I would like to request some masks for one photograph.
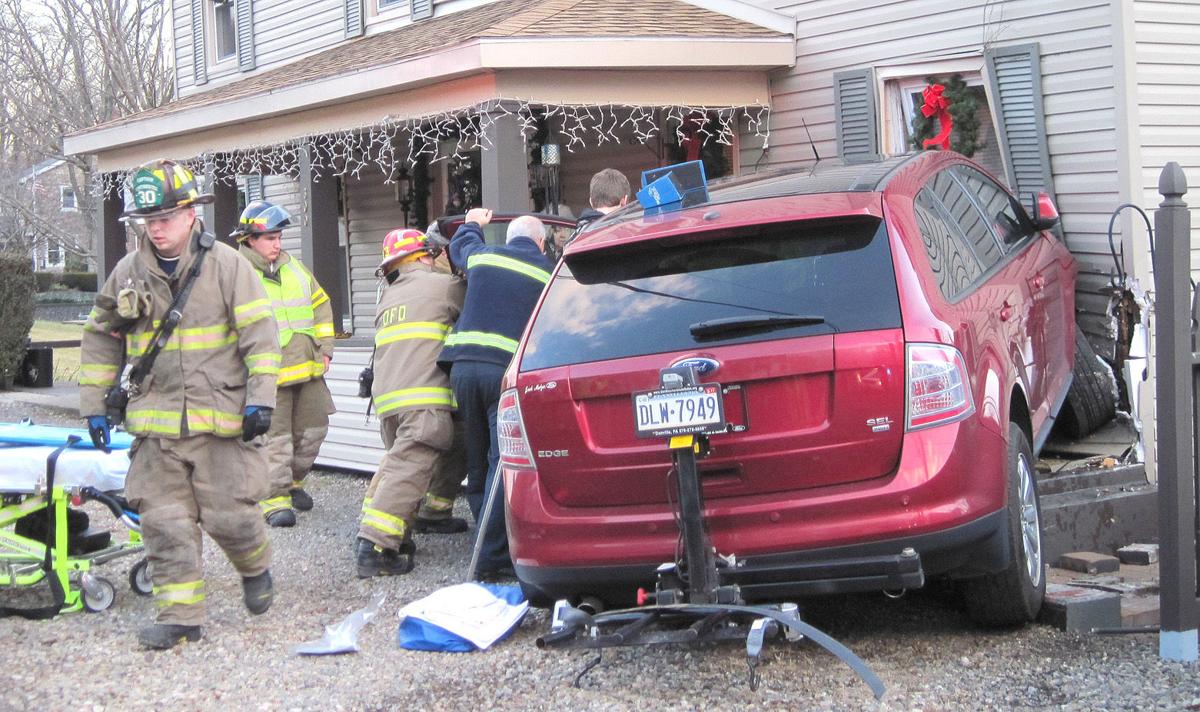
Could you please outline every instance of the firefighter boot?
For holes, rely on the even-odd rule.
[[[289,490],[292,500],[292,508],[297,511],[303,512],[312,511],[314,504],[312,497],[300,486],[296,486]]]
[[[297,521],[295,512],[291,508],[276,510],[266,515],[266,522],[269,526],[276,527],[292,527],[296,525]]]
[[[201,638],[201,626],[196,626],[160,623],[155,623],[139,629],[138,640],[143,647],[158,650],[164,650],[169,649],[180,643],[187,641],[194,642]]]
[[[357,543],[356,560],[357,574],[359,578],[370,578],[376,576],[401,575],[406,574],[412,570],[414,563],[415,546],[411,540],[407,540],[401,544],[399,550],[387,549],[378,546],[366,539],[360,537]]]
[[[273,581],[269,569],[255,576],[243,577],[242,581],[245,607],[254,615],[259,615],[266,612],[271,606],[274,595]]]

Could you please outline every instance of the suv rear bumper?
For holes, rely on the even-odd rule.
[[[792,597],[920,588],[928,577],[946,574],[963,577],[993,573],[1006,567],[1012,555],[1008,541],[1005,509],[937,533],[805,551],[739,557],[736,569],[724,571],[721,583],[738,583],[746,600],[777,600]],[[516,563],[515,570],[527,592],[546,601],[589,594],[611,601],[632,601],[638,587],[653,588],[656,566],[636,565],[573,567],[542,567]]]

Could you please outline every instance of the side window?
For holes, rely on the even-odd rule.
[[[960,228],[977,256],[984,271],[989,269],[1000,261],[1002,252],[996,239],[981,213],[961,187],[951,176],[948,171],[941,171],[936,176],[932,184],[933,193],[945,207],[950,216]]]
[[[1023,209],[1016,205],[1012,196],[979,171],[965,166],[956,166],[951,169],[957,178],[963,182],[969,192],[976,196],[986,215],[990,221],[996,234],[1007,249],[1019,243],[1027,236],[1033,234],[1034,230],[1025,217]]]
[[[974,252],[967,244],[964,235],[948,223],[943,216],[943,209],[927,187],[917,197],[914,204],[914,212],[931,268],[937,279],[940,291],[946,299],[952,300],[965,291],[984,271]]]

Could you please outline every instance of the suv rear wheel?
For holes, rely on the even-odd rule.
[[[1046,584],[1042,551],[1042,537],[1040,521],[1040,508],[1034,475],[1032,451],[1025,433],[1019,426],[1010,423],[1008,453],[1008,497],[1007,514],[1010,544],[1013,555],[1008,567],[997,573],[964,582],[965,607],[969,616],[978,623],[990,626],[1011,626],[1022,625],[1035,619],[1043,602]]]

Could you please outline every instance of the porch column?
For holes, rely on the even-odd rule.
[[[333,313],[334,327],[337,332],[343,332],[343,315],[349,313],[349,289],[343,267],[344,259],[339,243],[339,203],[338,180],[335,175],[322,175],[312,166],[310,153],[301,149],[299,163],[299,183],[308,213],[300,222],[302,260],[330,297]]]
[[[223,180],[216,180],[213,185],[213,193],[216,199],[211,206],[211,221],[206,221],[206,227],[221,241],[236,247],[236,241],[228,237],[230,233],[237,225],[239,214],[237,203],[238,191],[236,180],[227,183]]]
[[[122,185],[116,184],[111,187],[102,198],[101,219],[98,224],[99,232],[96,241],[96,250],[95,261],[97,268],[98,290],[121,258],[126,254],[127,235],[125,223],[119,220],[124,208]]]
[[[525,144],[521,136],[516,115],[499,116],[487,129],[486,135],[491,144],[481,149],[481,190],[482,206],[500,212],[528,212],[530,208],[530,197],[526,150]]]

